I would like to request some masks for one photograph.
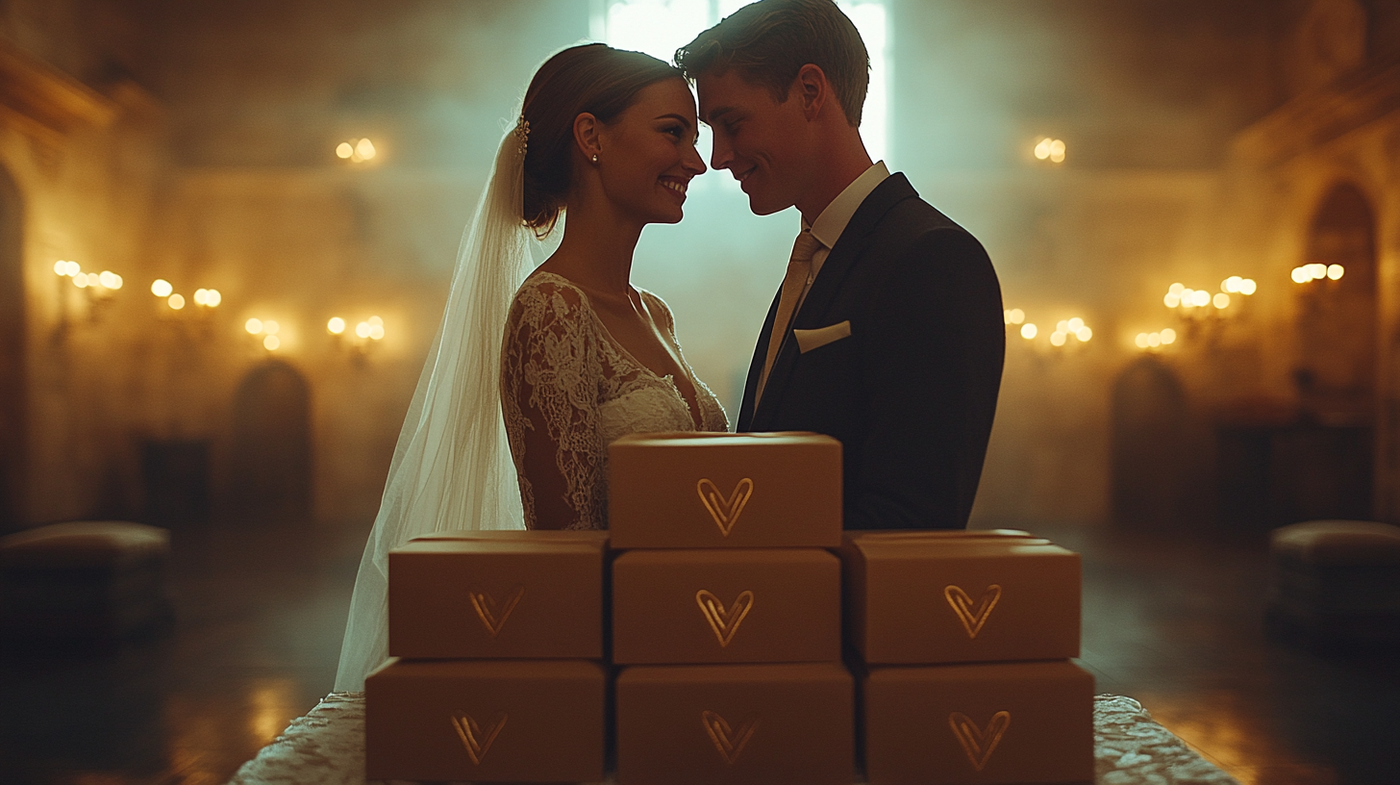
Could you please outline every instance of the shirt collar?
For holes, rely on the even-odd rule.
[[[856,211],[873,190],[885,179],[889,177],[889,170],[884,162],[880,161],[873,164],[842,191],[822,212],[809,228],[803,221],[803,230],[810,229],[811,233],[828,249],[833,248]]]

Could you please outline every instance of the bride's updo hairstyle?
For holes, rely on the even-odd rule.
[[[523,102],[522,117],[529,125],[527,152],[524,160],[523,217],[525,225],[532,228],[540,239],[547,236],[555,225],[573,186],[573,123],[580,113],[589,113],[602,123],[610,123],[631,106],[639,92],[647,86],[668,79],[682,79],[681,70],[645,53],[615,49],[604,44],[594,43],[568,48],[553,56],[540,67],[530,83]]]

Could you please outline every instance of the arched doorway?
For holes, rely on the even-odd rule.
[[[1112,513],[1115,524],[1123,527],[1155,529],[1174,527],[1189,518],[1190,467],[1194,444],[1186,395],[1175,373],[1157,357],[1148,354],[1128,365],[1115,380],[1112,399],[1111,460]]]
[[[1298,284],[1295,332],[1298,351],[1294,375],[1303,420],[1276,457],[1285,473],[1279,485],[1284,509],[1291,511],[1289,518],[1371,517],[1377,401],[1378,317],[1375,217],[1367,198],[1354,184],[1342,183],[1333,186],[1320,201],[1309,228],[1303,264],[1326,266],[1328,276]]]
[[[1297,286],[1298,306],[1295,328],[1300,352],[1296,375],[1302,408],[1325,422],[1369,423],[1373,420],[1376,397],[1377,311],[1374,217],[1366,197],[1352,184],[1343,183],[1333,187],[1320,203],[1309,230],[1304,263],[1325,265],[1329,271],[1340,273],[1340,278],[1327,277]]]
[[[24,519],[25,458],[27,451],[25,405],[26,394],[24,353],[25,332],[23,266],[21,257],[22,203],[18,189],[7,171],[0,167],[0,533],[18,528]]]
[[[279,360],[271,360],[249,371],[238,387],[234,403],[230,484],[232,507],[237,514],[256,520],[309,521],[311,512],[311,456],[309,387],[303,376],[290,365]]]

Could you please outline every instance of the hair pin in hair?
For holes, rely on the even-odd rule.
[[[522,113],[518,119],[514,131],[519,141],[519,152],[522,156],[526,154],[527,150],[530,127],[529,121],[524,118]]]

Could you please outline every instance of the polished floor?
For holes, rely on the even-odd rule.
[[[221,783],[331,688],[349,594],[363,539],[358,527],[295,529],[225,525],[175,533],[174,593],[178,620],[167,633],[102,651],[10,652],[0,657],[0,782],[96,785]],[[1246,785],[1400,784],[1400,657],[1388,652],[1317,652],[1267,636],[1262,619],[1267,566],[1259,539],[1225,541],[1208,535],[1162,537],[1110,531],[1054,529],[1040,532],[1085,554],[1083,659],[1098,679],[1099,691],[1130,695],[1141,700],[1156,718]]]

